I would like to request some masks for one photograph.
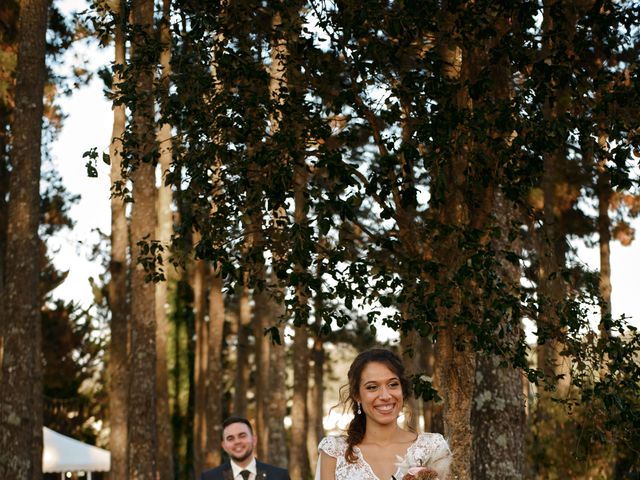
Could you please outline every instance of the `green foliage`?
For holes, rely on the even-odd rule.
[[[612,478],[610,460],[614,453],[613,445],[609,441],[606,436],[581,405],[576,406],[569,413],[564,406],[554,402],[548,401],[543,404],[537,402],[535,409],[529,417],[530,421],[527,440],[527,450],[528,462],[532,467],[531,477],[544,479],[583,478]]]
[[[428,401],[441,402],[442,398],[438,394],[437,390],[434,388],[432,380],[423,375],[417,374],[411,377],[412,387],[412,391],[415,397],[421,399],[426,402]]]
[[[157,282],[166,280],[163,268],[163,256],[164,248],[160,241],[147,241],[148,236],[136,243],[139,250],[136,263],[142,266],[146,274],[145,277],[145,281],[157,283]]]
[[[630,479],[637,478],[640,468],[637,445],[638,435],[637,431],[639,407],[637,396],[631,391],[622,391],[618,389],[610,398],[603,397],[585,398],[575,402],[570,408],[547,397],[546,401],[537,401],[529,417],[529,423],[527,431],[527,461],[530,466],[532,478],[549,479],[577,478],[620,479]],[[623,417],[619,416],[617,408],[625,404],[627,415]],[[614,404],[614,411],[610,410]]]
[[[229,292],[247,277],[251,287],[278,293],[295,325],[307,324],[312,313],[322,316],[322,334],[357,324],[353,310],[363,311],[370,331],[382,323],[396,330],[437,338],[443,327],[459,333],[455,347],[497,354],[539,386],[551,388],[556,379],[529,365],[529,349],[520,323],[524,317],[537,321],[538,345],[559,342],[578,367],[571,379],[587,400],[632,408],[613,380],[593,383],[586,370],[623,371],[631,365],[614,363],[637,352],[636,340],[622,346],[614,341],[590,345],[592,307],[598,304],[597,281],[571,258],[567,240],[593,233],[595,220],[584,206],[593,202],[598,165],[604,165],[612,191],[633,188],[631,171],[640,139],[637,128],[639,98],[636,50],[639,13],[633,2],[555,2],[544,11],[538,2],[503,0],[450,3],[411,1],[332,2],[310,1],[303,10],[292,2],[174,2],[171,89],[157,89],[160,120],[174,126],[174,159],[165,181],[179,192],[189,214],[181,216],[172,247],[176,264],[194,254],[220,266]],[[140,99],[135,75],[149,63],[156,65],[161,46],[155,38],[147,38],[145,51],[136,52],[122,72],[125,81],[116,100],[133,110]],[[156,162],[157,151],[138,159],[131,124],[123,140],[125,180],[141,162]],[[141,244],[143,263],[151,272],[160,254],[150,238]],[[108,39],[116,19],[99,11],[94,24],[100,36]],[[285,61],[286,84],[274,90],[271,66],[277,60]],[[415,389],[422,395],[434,396],[431,385],[418,382]],[[546,271],[542,267],[550,251],[561,260]],[[636,437],[615,436],[620,453]],[[273,59],[272,45],[285,45],[287,53]],[[317,312],[305,300],[315,296],[324,299]],[[563,288],[558,299],[545,287],[555,282]],[[300,168],[308,178],[302,187],[295,182]],[[271,25],[276,12],[282,13],[282,24]],[[506,273],[505,264],[516,268],[516,278]],[[303,198],[305,215],[294,215]],[[192,231],[198,232],[199,243],[191,245]],[[96,154],[90,155],[89,168],[95,169]],[[635,373],[625,378],[637,387]],[[140,32],[128,30],[129,39]]]
[[[541,395],[533,404],[532,412],[529,416],[528,449],[529,463],[538,478],[612,478],[628,479],[636,478],[640,472],[639,454],[640,436],[640,400],[637,394],[640,388],[640,336],[635,328],[626,326],[624,319],[607,320],[607,327],[612,334],[607,337],[576,331],[569,335],[564,355],[572,360],[571,378],[573,387],[567,395],[557,396]]]
[[[479,2],[446,10],[437,2],[373,2],[364,10],[350,1],[333,4],[311,2],[302,26],[291,20],[282,27],[290,54],[288,68],[295,81],[272,98],[268,68],[263,61],[276,34],[269,26],[275,3],[256,10],[233,4],[225,8],[180,3],[175,6],[182,21],[173,25],[172,88],[161,105],[162,119],[176,127],[175,159],[166,181],[181,185],[194,212],[175,238],[176,245],[189,245],[180,237],[194,227],[202,236],[195,248],[197,257],[219,262],[230,286],[265,262],[264,251],[275,253],[269,265],[282,287],[325,296],[331,305],[365,305],[371,324],[381,322],[394,328],[435,335],[443,315],[472,334],[471,348],[500,352],[514,365],[527,369],[525,338],[508,334],[525,314],[535,319],[546,300],[527,288],[515,288],[497,274],[501,262],[531,259],[532,272],[539,252],[521,247],[541,219],[541,212],[529,203],[530,193],[542,183],[544,156],[566,151],[563,178],[577,191],[590,184],[593,173],[587,159],[596,145],[590,139],[603,127],[613,148],[596,153],[612,160],[607,164],[615,187],[629,187],[629,149],[638,142],[630,122],[629,96],[638,95],[626,78],[637,73],[614,62],[603,65],[602,58],[629,58],[634,32],[621,28],[638,17],[626,3],[600,7],[586,4],[568,14],[558,5],[548,11],[552,32],[536,22],[537,5],[527,2]],[[493,194],[498,191],[521,209],[506,236],[520,242],[497,249],[486,242],[497,228]],[[117,100],[134,109],[139,96],[133,78],[144,62],[157,62],[160,45],[152,38],[122,71],[126,81]],[[305,187],[306,219],[299,224],[291,216],[295,166],[304,160],[311,175]],[[573,197],[565,210],[567,234],[590,231],[589,220]],[[440,39],[461,50],[464,65],[459,81],[448,77]],[[563,308],[559,325],[540,330],[540,343],[581,321],[579,309]],[[322,313],[327,325],[345,326],[351,317],[330,307]],[[301,323],[311,312],[292,295],[288,314]],[[125,176],[141,161],[155,161],[126,157],[134,148],[127,133],[125,144]],[[324,280],[318,283],[295,266],[311,269],[323,264]],[[448,218],[452,201],[465,216],[456,224]],[[406,318],[377,307],[410,306]],[[456,157],[465,163],[461,178],[451,174]],[[281,224],[271,220],[281,206],[290,212]],[[107,35],[115,19],[106,17],[98,28]],[[247,251],[243,251],[251,227],[259,233]],[[264,277],[251,276],[256,287],[265,288]],[[282,118],[276,131],[270,131],[274,116]],[[515,324],[502,324],[507,310]],[[549,107],[560,113],[549,116]]]
[[[106,393],[103,376],[103,354],[105,347],[104,338],[99,332],[100,327],[90,313],[73,304],[66,304],[58,299],[50,308],[43,309],[42,316],[44,405],[44,425],[57,431],[87,442],[95,443],[97,433],[96,422],[104,418],[106,406]]]
[[[174,458],[175,478],[192,477],[193,453],[193,410],[192,393],[188,387],[194,384],[194,357],[195,347],[193,339],[195,334],[193,306],[193,293],[188,283],[182,279],[171,284],[170,296],[171,302],[170,316],[172,320],[170,326],[171,330],[170,334],[171,342],[168,346],[168,365],[170,374],[169,391]]]

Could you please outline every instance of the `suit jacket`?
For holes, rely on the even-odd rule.
[[[287,470],[260,462],[256,460],[257,478],[256,480],[290,480],[290,478]],[[213,469],[203,472],[201,476],[201,480],[233,480],[232,476],[233,474],[230,462],[228,461]]]

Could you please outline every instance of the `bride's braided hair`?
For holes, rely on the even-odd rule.
[[[355,399],[358,395],[361,381],[362,373],[366,365],[372,362],[382,363],[388,367],[399,379],[402,389],[404,402],[408,398],[410,385],[408,380],[405,375],[405,369],[401,360],[396,354],[389,350],[380,348],[373,348],[359,354],[352,363],[348,372],[348,384],[341,388],[342,403],[348,408],[352,410],[354,416],[347,428],[347,448],[345,452],[345,458],[349,463],[353,463],[357,461],[357,456],[354,452],[354,447],[363,441],[366,430],[366,416],[363,412],[358,414],[358,404]]]

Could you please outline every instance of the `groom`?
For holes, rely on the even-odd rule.
[[[291,480],[287,470],[257,461],[254,455],[254,450],[257,441],[250,423],[245,417],[230,417],[223,421],[223,430],[222,447],[231,460],[202,474],[201,480]]]

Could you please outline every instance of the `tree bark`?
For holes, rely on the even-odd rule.
[[[213,468],[221,463],[221,456],[220,451],[221,447],[223,414],[224,376],[222,358],[223,337],[225,312],[224,307],[224,299],[222,289],[223,284],[220,269],[213,269],[211,276],[209,299],[209,332],[207,386],[206,417],[207,433],[206,452],[204,458],[204,468]]]
[[[169,306],[168,291],[168,284],[175,280],[175,272],[169,260],[169,251],[171,239],[173,233],[172,194],[171,186],[166,184],[165,177],[170,168],[173,158],[171,125],[163,122],[157,134],[160,155],[159,162],[161,183],[158,188],[158,220],[157,237],[164,249],[162,255],[165,280],[156,283],[156,319],[157,325],[156,344],[157,400],[158,464],[159,480],[173,480],[174,476],[172,439],[171,432],[168,384],[169,385],[167,349],[167,343],[169,335],[169,325],[168,310]],[[163,15],[160,25],[160,40],[162,44],[160,63],[162,70],[160,79],[163,101],[167,102],[170,85],[171,63],[170,0],[163,0]]]
[[[256,394],[256,432],[258,440],[257,450],[259,458],[269,458],[269,454],[268,407],[270,384],[269,371],[270,373],[270,350],[272,347],[269,340],[264,334],[264,330],[269,324],[269,312],[268,293],[254,289],[254,312],[253,319],[255,343],[255,350],[254,354],[255,358]],[[257,268],[264,268],[263,264]]]
[[[111,199],[111,249],[109,293],[109,305],[111,312],[109,371],[109,418],[110,428],[109,447],[111,454],[111,478],[128,478],[127,416],[128,372],[127,366],[129,349],[129,303],[127,288],[130,268],[127,258],[127,252],[129,245],[129,234],[123,195],[117,194],[118,186],[122,184],[122,152],[126,118],[125,105],[113,102],[113,124],[110,148],[111,172],[111,186],[113,193]],[[122,77],[118,68],[124,67],[126,59],[123,7],[121,1],[113,2],[114,27],[115,69],[113,76],[113,92],[117,97]]]
[[[565,214],[573,202],[566,192],[570,192],[570,180],[565,175],[567,163],[567,149],[565,141],[569,134],[565,119],[567,114],[565,100],[571,98],[569,85],[564,82],[549,88],[543,107],[544,118],[548,125],[553,125],[556,130],[555,135],[559,140],[555,142],[555,149],[544,154],[542,188],[544,197],[543,224],[538,234],[539,260],[538,288],[540,299],[540,314],[537,320],[539,332],[545,332],[549,334],[546,342],[538,347],[537,353],[538,367],[544,372],[546,382],[558,390],[559,395],[567,394],[570,383],[570,359],[560,354],[564,347],[557,337],[562,335],[560,320],[561,312],[567,292],[567,284],[561,272],[565,269],[567,252]],[[566,46],[570,45],[575,32],[575,7],[557,0],[544,0],[543,5],[543,55],[547,58],[554,58],[559,52],[563,53]],[[561,16],[562,22],[556,22]]]
[[[287,415],[286,362],[284,342],[284,325],[277,323],[282,315],[282,306],[273,300],[271,304],[272,320],[270,327],[277,325],[282,344],[278,345],[272,344],[269,352],[270,356],[269,363],[269,383],[267,417],[269,448],[268,463],[286,468],[288,464],[287,441],[284,425],[284,419]]]
[[[250,374],[249,355],[249,342],[248,327],[251,322],[251,310],[249,294],[249,290],[245,281],[241,287],[239,298],[237,324],[236,368],[235,372],[233,413],[247,418],[248,412],[248,394]]]
[[[601,318],[600,325],[600,330],[602,335],[608,336],[610,332],[606,325],[606,321],[610,319],[612,314],[611,295],[612,291],[611,278],[610,248],[611,236],[611,220],[609,214],[609,210],[612,193],[610,177],[607,170],[606,163],[606,159],[598,160],[597,169],[597,183],[596,188],[598,199],[598,214],[597,225],[599,237],[599,254],[600,262],[599,281]],[[599,143],[600,149],[604,152],[607,148],[607,138],[605,133],[601,131],[599,135]]]
[[[470,420],[474,388],[474,379],[476,364],[476,354],[468,349],[460,352],[455,346],[463,335],[460,329],[453,326],[446,326],[439,334],[437,343],[439,366],[441,372],[442,384],[444,431],[444,436],[448,439],[450,448],[454,453],[454,461],[452,465],[452,477],[467,480],[472,478],[471,473],[472,435]]]
[[[540,256],[538,278],[538,287],[540,294],[540,314],[537,320],[539,332],[546,332],[549,336],[544,344],[539,345],[537,351],[538,367],[544,372],[546,381],[551,385],[568,386],[569,380],[566,376],[556,382],[556,375],[568,375],[568,370],[563,364],[563,359],[559,353],[562,349],[562,345],[555,337],[560,325],[559,312],[566,290],[561,271],[565,263],[565,253],[563,245],[564,237],[562,220],[556,190],[561,182],[559,175],[561,168],[559,163],[564,162],[564,152],[556,152],[552,154],[546,154],[544,160],[543,186],[544,198],[543,224],[538,234],[539,240],[538,244]]]
[[[500,367],[500,357],[479,353],[475,381],[475,394],[472,413],[473,442],[473,474],[471,478],[479,480],[518,479],[524,478],[525,469],[524,446],[525,421],[521,374],[518,370],[510,367]]]
[[[131,288],[131,335],[129,401],[129,475],[132,480],[156,480],[157,464],[156,332],[155,309],[155,285],[147,280],[143,266],[138,262],[132,271]],[[153,78],[153,65],[149,64],[145,52],[153,35],[154,7],[152,0],[135,0],[132,6],[133,25],[138,29],[132,43],[132,59],[135,65],[136,107],[133,113],[133,132],[136,143],[135,158],[135,169],[131,176],[133,187],[133,201],[131,220],[132,244],[155,237],[157,216],[156,201],[155,168],[153,155],[155,145]],[[133,247],[133,255],[136,259],[140,253],[139,248]]]
[[[220,453],[222,434],[224,384],[224,376],[222,358],[225,312],[221,264],[214,264],[208,267],[210,280],[209,285],[208,310],[209,308],[206,389],[206,452],[204,456],[204,469],[213,468],[221,462],[221,453]],[[216,93],[223,93],[223,84],[219,77],[219,60],[227,40],[223,28],[219,27],[216,37],[212,55],[212,76],[216,85]],[[222,193],[222,161],[219,155],[215,154],[213,160],[211,180],[214,199]],[[222,132],[216,131],[213,140],[214,144],[222,146],[224,139]],[[221,1],[219,19],[225,18],[228,1]],[[214,200],[211,205],[211,212],[215,213],[218,207]]]
[[[464,196],[467,161],[464,142],[469,140],[461,137],[467,132],[459,131],[451,143],[459,146],[453,149],[450,158],[439,174],[443,176],[448,187],[444,194],[444,205],[439,212],[441,224],[452,228],[452,232],[442,244],[436,258],[444,258],[444,274],[440,281],[451,284],[449,295],[451,299],[451,305],[439,305],[438,316],[440,323],[436,345],[438,365],[438,376],[442,386],[444,432],[454,456],[451,472],[452,476],[461,480],[471,479],[471,458],[472,436],[470,421],[476,363],[475,353],[470,349],[469,334],[464,327],[454,322],[461,309],[464,300],[460,286],[453,286],[451,277],[459,266],[460,256],[452,253],[457,250],[459,231],[469,224],[469,213]],[[447,28],[443,28],[442,35],[438,46],[443,64],[443,77],[453,84],[464,84],[463,67],[463,51],[447,35]],[[464,110],[468,108],[468,98],[464,87],[460,87],[450,100],[450,108]]]
[[[314,300],[316,316],[315,323],[315,331],[318,332],[314,339],[311,357],[313,364],[312,377],[313,381],[311,389],[309,389],[308,412],[308,428],[307,447],[310,469],[314,473],[318,458],[318,445],[320,441],[324,436],[323,420],[324,416],[324,346],[319,333],[323,322],[321,314],[323,300],[321,294],[317,293]]]
[[[6,251],[12,253],[6,258],[4,291],[0,292],[0,305],[2,309],[0,324],[0,347],[2,351],[0,369],[0,477],[33,480],[42,478],[42,391],[41,326],[40,307],[42,299],[39,293],[39,262],[33,260],[40,247],[38,232],[40,213],[40,197],[39,193],[41,160],[43,97],[45,78],[45,43],[49,2],[45,0],[21,0],[18,24],[18,55],[16,71],[16,107],[13,125],[12,170],[9,188]]]
[[[307,460],[306,441],[308,433],[307,405],[308,389],[309,351],[307,346],[308,334],[306,324],[296,328],[292,352],[294,360],[293,365],[293,393],[291,415],[291,434],[289,457],[289,467],[290,475],[295,478],[307,478],[309,466]]]
[[[475,392],[471,420],[473,432],[473,478],[479,480],[520,479],[525,477],[525,437],[526,421],[521,372],[513,367],[499,365],[506,360],[490,353],[478,354],[478,364],[475,377]],[[519,215],[516,206],[509,207],[507,199],[501,198],[496,202],[498,212],[496,216],[502,236],[494,240],[496,244],[495,251],[521,251],[520,245],[509,243],[508,236],[511,221]],[[512,312],[506,311],[503,320],[506,341],[514,345],[524,335],[520,319],[512,317]],[[506,285],[511,285],[512,294],[517,295],[522,272],[504,259],[498,273]]]
[[[308,334],[306,325],[296,326],[294,341],[292,349],[293,357],[293,373],[294,377],[292,406],[291,413],[291,425],[289,459],[289,473],[292,478],[309,478],[309,468],[306,443],[308,433],[307,404],[309,363]]]
[[[205,260],[196,259],[192,282],[194,295],[195,333],[194,385],[194,410],[193,414],[194,458],[194,468],[196,472],[202,472],[204,465],[204,456],[207,448],[206,403],[206,383],[208,376],[208,351],[209,341],[208,336],[209,332],[205,317],[206,304],[207,265]],[[196,235],[196,240],[200,237]]]
[[[309,379],[309,366],[310,354],[308,346],[308,297],[305,284],[298,284],[296,288],[297,305],[298,311],[294,313],[296,329],[292,348],[293,358],[293,394],[291,414],[291,424],[289,459],[289,468],[290,476],[294,478],[307,478],[309,474],[309,468],[306,443],[308,432],[307,402]],[[295,168],[294,179],[294,220],[300,231],[304,231],[307,224],[305,193],[307,185],[308,172],[304,156],[301,156]],[[305,271],[305,267],[299,261],[294,268],[302,275]]]
[[[244,215],[244,232],[246,252],[256,250],[261,253],[248,255],[252,259],[252,263],[248,265],[243,280],[246,289],[253,279],[253,300],[252,325],[254,340],[255,390],[255,427],[257,439],[257,458],[268,458],[269,446],[267,417],[268,399],[268,394],[270,387],[269,375],[270,351],[270,342],[264,334],[265,330],[270,325],[270,315],[268,293],[264,291],[265,277],[265,270],[263,248],[262,219],[260,214],[253,213]],[[256,211],[260,212],[259,207],[252,206]],[[250,180],[257,180],[257,174]],[[255,167],[253,171],[257,172],[259,168]]]

